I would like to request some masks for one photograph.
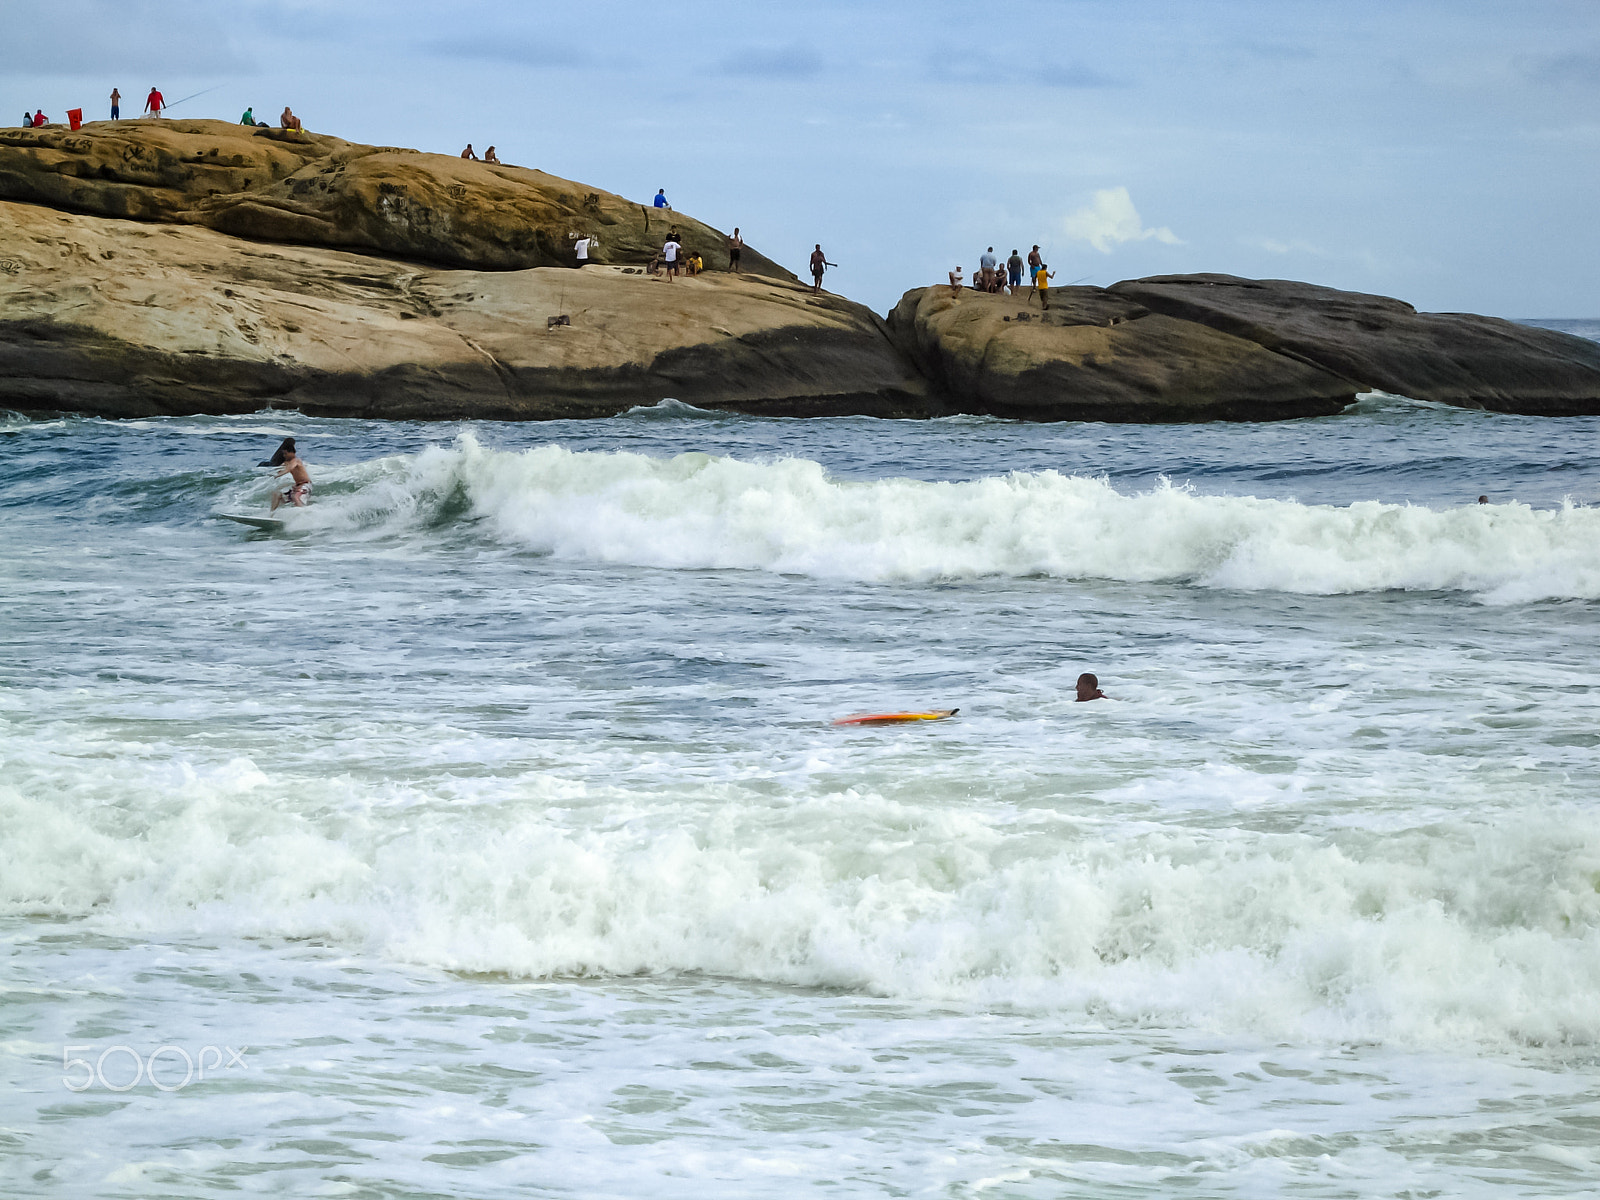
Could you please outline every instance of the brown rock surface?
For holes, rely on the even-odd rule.
[[[661,247],[670,226],[678,227],[686,250],[700,252],[710,270],[727,266],[725,234],[681,214],[666,214],[615,195],[529,168],[495,165],[400,148],[364,146],[324,135],[255,128],[219,121],[143,120],[87,123],[78,133],[62,127],[0,129],[0,200],[32,202],[79,213],[201,226],[253,239],[372,251],[449,266],[490,270],[573,265],[573,240],[580,231],[598,236],[591,260],[604,264],[644,263]],[[794,276],[747,246],[741,264],[748,273],[788,279]]]
[[[1354,400],[1357,389],[1346,379],[1204,325],[1155,313],[1121,296],[1086,287],[1052,289],[1049,314],[1019,298],[937,286],[907,292],[888,319],[892,337],[942,393],[950,409],[1035,420],[1178,421],[1277,419],[1332,414]]]
[[[1472,314],[1422,314],[1403,301],[1282,280],[1248,280],[1225,275],[1158,276],[1114,284],[1109,291],[1147,309],[1238,336],[1356,382],[1362,390],[1382,390],[1417,399],[1473,408],[1537,415],[1590,415],[1600,413],[1600,344],[1563,333]]]
[[[246,412],[273,405],[324,415],[433,419],[601,416],[669,397],[692,404],[776,415],[926,415],[925,385],[894,352],[877,318],[863,307],[784,278],[715,273],[670,282],[620,267],[547,267],[514,271],[448,270],[339,250],[257,243],[192,226],[107,219],[0,201],[0,407],[29,411],[64,410],[111,416]],[[546,329],[548,316],[570,314],[571,326]]]

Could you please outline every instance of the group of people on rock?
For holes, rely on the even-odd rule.
[[[160,118],[168,105],[159,89],[152,86],[146,100],[142,115]],[[300,120],[287,105],[279,119],[280,129],[301,131],[302,125]],[[49,118],[39,109],[30,115],[25,111],[23,117],[23,127],[42,128],[50,123]],[[110,94],[110,120],[120,120],[121,91],[114,87]],[[240,124],[258,127],[267,127],[266,122],[255,120],[252,107],[247,107],[240,119]],[[69,114],[76,122],[78,110],[73,110]]]
[[[1022,272],[1026,264],[1030,280],[1028,299],[1030,303],[1035,293],[1039,295],[1042,307],[1048,311],[1048,294],[1049,284],[1054,275],[1043,261],[1039,244],[1034,244],[1025,261],[1016,248],[1002,265],[997,258],[992,245],[980,257],[980,266],[973,276],[971,288],[984,293],[1017,295],[1022,286]],[[951,294],[956,295],[965,286],[963,268],[958,265],[949,275]]]
[[[292,111],[290,107],[286,106],[279,118],[279,127],[284,130],[302,131],[303,127],[300,119]],[[240,118],[239,124],[263,128],[269,127],[266,122],[257,120],[253,113],[253,105],[246,108]]]

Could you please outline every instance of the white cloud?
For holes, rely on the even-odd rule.
[[[1109,254],[1116,244],[1153,239],[1166,244],[1181,244],[1181,240],[1167,227],[1145,228],[1125,186],[1095,191],[1093,202],[1067,216],[1063,223],[1066,234],[1071,238],[1088,242],[1100,252]]]

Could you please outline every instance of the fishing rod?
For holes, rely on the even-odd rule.
[[[165,106],[165,111],[170,109],[188,101],[210,93],[226,85],[216,85],[212,87],[190,95],[178,101]]]

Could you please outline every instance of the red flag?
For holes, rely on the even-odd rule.
[[[71,130],[75,131],[79,130],[82,124],[82,109],[68,109],[67,114]]]

